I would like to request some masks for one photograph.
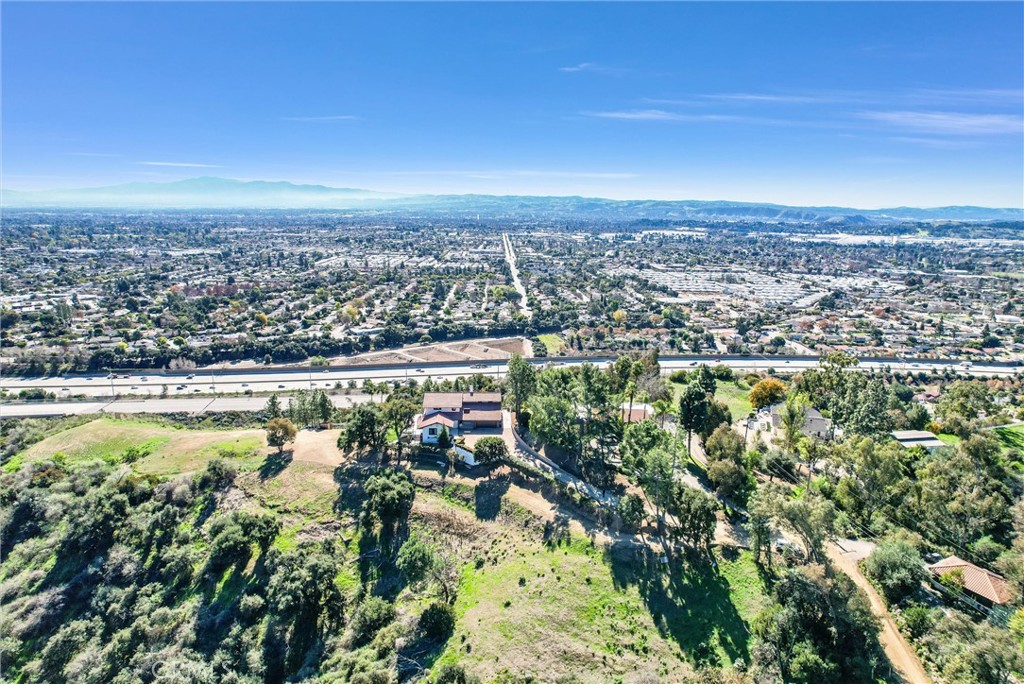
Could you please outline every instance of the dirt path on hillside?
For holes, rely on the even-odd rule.
[[[847,554],[835,544],[828,544],[827,551],[829,558],[867,594],[872,610],[879,619],[882,625],[879,640],[892,666],[907,684],[931,684],[932,681],[925,671],[917,655],[899,631],[892,617],[879,594],[861,572],[856,560],[856,555]]]

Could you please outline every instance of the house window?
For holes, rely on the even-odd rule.
[[[437,433],[436,428],[432,427],[428,429],[428,435],[432,436],[436,436]]]

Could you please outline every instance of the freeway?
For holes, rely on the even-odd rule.
[[[393,364],[358,364],[321,368],[299,367],[220,368],[189,371],[137,370],[116,371],[112,374],[71,375],[52,377],[0,377],[0,388],[12,396],[25,389],[40,389],[53,393],[59,401],[74,398],[132,397],[139,399],[174,399],[211,397],[226,394],[289,392],[302,389],[330,389],[360,386],[367,380],[376,383],[430,378],[436,381],[480,373],[501,379],[507,371],[507,360],[482,360],[478,361]],[[723,355],[719,356],[691,355],[687,356],[662,356],[660,361],[663,372],[694,368],[701,364],[723,365],[739,371],[763,372],[770,369],[779,373],[794,372],[818,366],[818,356],[780,356],[774,357]],[[954,360],[877,358],[863,358],[857,368],[864,370],[889,370],[901,372],[940,371],[951,369],[961,374],[977,376],[1008,376],[1024,371],[1020,363],[980,363],[964,366]],[[574,366],[589,362],[601,367],[607,366],[615,358],[603,357],[564,357],[529,359],[536,365],[552,364]]]

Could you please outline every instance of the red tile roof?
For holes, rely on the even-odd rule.
[[[955,556],[951,556],[941,561],[929,566],[929,570],[936,575],[942,576],[958,569],[962,570],[965,590],[971,593],[984,598],[995,604],[1004,604],[1010,602],[1013,597],[1012,592],[1006,580],[1000,576]]]

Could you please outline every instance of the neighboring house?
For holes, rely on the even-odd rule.
[[[1002,577],[955,556],[951,556],[927,567],[930,573],[937,578],[958,570],[962,572],[964,592],[979,603],[988,607],[996,607],[1003,606],[1011,602],[1013,598],[1013,593],[1007,581]]]
[[[904,448],[922,447],[930,452],[946,447],[947,445],[936,437],[932,432],[917,430],[898,430],[891,433],[893,438]]]
[[[805,406],[805,420],[801,430],[803,436],[827,440],[833,436],[831,421],[823,416],[818,410],[810,406]],[[780,415],[780,410],[784,406],[784,402],[778,402],[758,412],[757,419],[757,429],[777,439],[782,437],[782,421]],[[834,433],[839,434],[838,429]]]
[[[423,414],[417,418],[416,427],[423,443],[436,444],[442,429],[446,429],[452,437],[477,428],[502,428],[501,394],[496,392],[477,393],[470,391],[463,393],[425,393],[423,403]]]

